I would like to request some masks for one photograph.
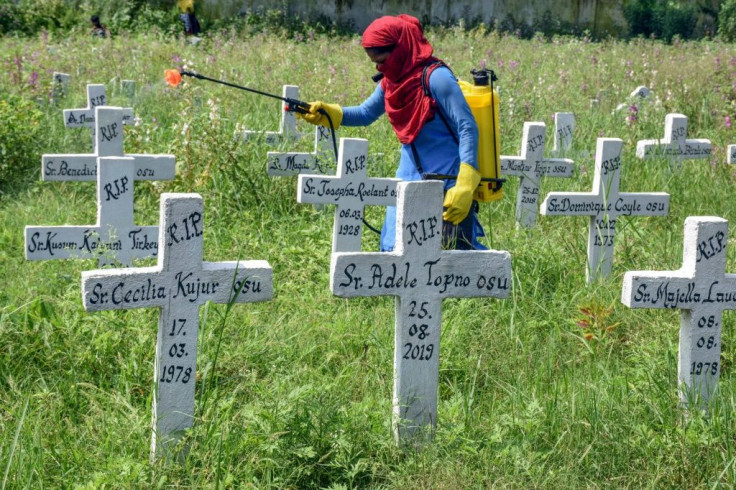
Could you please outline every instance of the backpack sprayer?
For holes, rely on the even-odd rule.
[[[499,199],[503,196],[502,185],[507,179],[500,178],[499,134],[498,115],[499,96],[493,87],[493,82],[498,80],[496,74],[490,69],[473,70],[470,71],[473,78],[473,84],[459,79],[458,84],[470,108],[478,127],[478,150],[477,154],[478,170],[481,176],[481,181],[473,196],[474,200],[482,202],[491,202]],[[450,175],[424,172],[419,161],[418,153],[412,143],[412,149],[419,172],[423,179],[434,180],[449,180],[456,179],[457,175]],[[422,90],[426,96],[432,97],[429,85],[430,68],[436,65],[448,67],[442,60],[426,64],[422,72],[421,79]],[[438,105],[436,112],[447,128],[455,143],[459,144],[458,138]],[[375,83],[383,79],[383,73],[377,73],[371,78]]]
[[[264,96],[281,100],[285,102],[284,111],[306,114],[310,112],[310,105],[306,102],[291,98],[284,97],[228,82],[208,77],[197,73],[181,70],[165,70],[166,82],[175,87],[180,82],[182,75],[209,81]],[[334,126],[331,117],[324,109],[320,109],[318,112],[326,117],[330,125],[331,132],[335,157],[337,158],[338,150]]]

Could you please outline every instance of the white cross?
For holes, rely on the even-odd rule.
[[[335,152],[331,129],[317,125],[315,129],[314,152],[267,152],[267,174],[271,176],[292,176],[302,174],[316,174],[325,175],[334,173]]]
[[[441,250],[443,183],[435,181],[403,182],[398,184],[397,223],[397,248],[392,252],[366,252],[332,253],[330,283],[333,294],[344,297],[379,296],[396,296],[395,348],[394,359],[394,436],[399,443],[419,434],[424,426],[436,426],[440,329],[443,298],[452,297],[487,297],[508,298],[511,285],[511,261],[509,253],[504,251],[473,251]]]
[[[736,309],[736,274],[725,274],[728,233],[728,221],[717,217],[689,217],[685,220],[683,260],[680,270],[663,272],[643,271],[630,271],[625,274],[622,292],[622,302],[631,308],[657,308],[680,309],[681,317],[678,368],[678,387],[681,401],[685,406],[696,405],[705,406],[717,387],[720,370],[722,311]]]
[[[662,216],[668,214],[669,204],[669,194],[660,192],[650,193],[619,193],[622,140],[615,138],[598,138],[597,142],[593,191],[588,193],[558,192],[549,193],[542,204],[541,211],[542,215],[573,216],[590,216],[586,278],[589,284],[598,278],[609,276],[612,266],[617,216]]]
[[[158,226],[138,226],[134,224],[133,186],[135,167],[133,157],[100,157],[98,162],[97,193],[97,221],[96,225],[72,226],[25,226],[25,254],[27,260],[74,259],[97,258],[100,268],[116,264],[131,267],[133,259],[156,256],[158,248]]]
[[[95,107],[100,106],[107,106],[107,101],[106,92],[104,84],[87,84],[87,107],[78,109],[63,109],[64,123],[66,127],[87,127],[91,128],[91,132],[93,144],[93,150],[96,143],[95,130]],[[129,124],[132,122],[133,114],[132,108],[123,108],[123,124]]]
[[[554,114],[555,128],[554,139],[552,153],[556,155],[559,154],[567,154],[572,146],[572,142],[575,126],[575,118],[573,113],[565,112],[557,112]]]
[[[95,110],[96,143],[92,154],[47,154],[42,156],[42,180],[53,181],[95,181],[97,176],[97,157],[116,156],[124,156],[133,158],[135,162],[134,180],[173,180],[175,176],[175,159],[173,155],[166,155],[124,154],[123,149],[123,122],[125,110],[119,107],[97,106]]]
[[[197,194],[165,194],[161,196],[158,264],[152,267],[86,271],[82,273],[83,302],[86,311],[155,307],[160,308],[154,377],[152,459],[158,456],[188,428],[192,426],[193,421],[199,315],[199,307],[209,301],[215,303],[252,302],[269,300],[273,297],[272,269],[265,260],[217,262],[203,262],[203,231],[204,227],[202,198]]]
[[[688,117],[682,114],[671,113],[666,115],[665,122],[665,133],[663,139],[643,140],[638,141],[636,154],[638,158],[643,159],[665,156],[669,158],[673,170],[679,170],[683,160],[708,158],[711,153],[711,141],[706,139],[687,139],[687,131]]]
[[[245,140],[249,140],[255,138],[265,136],[266,143],[272,145],[277,144],[285,140],[296,140],[300,139],[302,135],[296,130],[296,120],[295,113],[285,109],[285,101],[279,101],[279,109],[281,117],[278,131],[260,131],[246,130],[241,133],[241,137]],[[282,92],[283,98],[299,99],[299,87],[294,85],[284,85]]]
[[[54,72],[52,78],[52,94],[51,98],[53,103],[57,102],[59,98],[66,97],[68,90],[70,75],[65,73]]]
[[[136,84],[135,80],[121,80],[121,92],[128,97],[128,99],[132,101],[134,99],[135,95],[136,88]]]
[[[392,178],[370,178],[366,176],[368,141],[364,139],[356,139],[340,138],[339,161],[336,176],[299,175],[297,201],[301,203],[318,204],[336,204],[333,232],[333,252],[361,251],[362,223],[364,207],[368,205],[392,206],[396,204],[396,184],[401,180]]]
[[[728,145],[727,150],[727,163],[730,164],[736,164],[736,144],[731,144],[733,145]]]
[[[539,191],[542,177],[570,177],[574,169],[574,162],[569,159],[544,159],[544,154],[546,125],[542,122],[525,122],[523,128],[521,156],[501,156],[501,174],[519,176],[520,178],[516,209],[516,223],[525,228],[533,228],[536,222]]]

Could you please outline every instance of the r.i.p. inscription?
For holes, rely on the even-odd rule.
[[[689,217],[685,220],[683,260],[680,270],[659,272],[649,271],[630,271],[625,274],[621,301],[631,308],[654,308],[679,309],[681,313],[679,341],[678,374],[680,399],[685,406],[706,407],[717,386],[722,364],[720,360],[721,349],[722,311],[736,309],[736,274],[725,274],[728,239],[728,221],[718,217]]]
[[[572,146],[573,135],[575,128],[575,118],[573,113],[567,112],[555,112],[554,117],[555,128],[552,153],[555,155],[559,155],[563,156],[568,154]]]
[[[396,296],[396,308],[394,364],[394,435],[398,443],[406,442],[421,433],[422,428],[435,426],[437,419],[437,398],[440,346],[440,330],[443,299],[451,297],[485,297],[508,298],[511,287],[511,260],[508,252],[487,250],[483,251],[441,250],[443,183],[434,181],[404,182],[398,184],[397,223],[397,247],[393,252],[381,253],[340,252],[331,254],[331,292],[340,297],[383,296]]]

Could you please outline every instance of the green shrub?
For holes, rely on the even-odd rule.
[[[29,176],[37,177],[37,172],[33,171],[34,167],[38,169],[40,162],[40,152],[38,146],[40,124],[43,114],[34,103],[15,95],[0,92],[0,194],[8,192],[15,184],[29,179]]]
[[[722,5],[718,17],[718,33],[725,41],[732,41],[736,40],[736,0],[726,0]]]
[[[623,7],[623,12],[629,27],[629,35],[634,36],[653,36],[669,42],[676,36],[682,39],[688,39],[692,37],[697,20],[697,10],[696,6],[686,2],[679,2],[664,0],[628,0]]]

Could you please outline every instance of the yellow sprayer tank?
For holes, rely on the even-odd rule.
[[[500,164],[499,126],[498,120],[499,102],[498,93],[488,84],[489,74],[486,70],[477,72],[473,70],[474,84],[459,80],[460,87],[469,105],[477,124],[479,133],[478,142],[478,168],[482,178],[501,179]],[[474,199],[481,202],[491,202],[500,199],[503,195],[501,183],[482,181],[474,193]],[[491,97],[493,101],[493,108],[491,104]]]

